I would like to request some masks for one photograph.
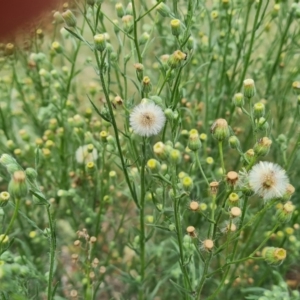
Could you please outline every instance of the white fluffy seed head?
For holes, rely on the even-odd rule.
[[[289,181],[285,171],[279,165],[269,162],[260,162],[255,165],[252,169],[249,174],[249,183],[254,192],[265,200],[270,200],[276,198],[282,197],[286,191],[288,187]]]
[[[135,107],[130,115],[130,124],[134,132],[139,135],[148,137],[159,133],[163,127],[166,119],[164,113],[161,108],[157,105],[153,103],[142,103]]]

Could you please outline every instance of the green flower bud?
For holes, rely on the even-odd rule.
[[[118,2],[119,3],[116,3],[115,7],[117,14],[118,17],[121,18],[125,15],[125,11],[123,6],[122,3]]]
[[[26,196],[28,192],[28,189],[26,181],[26,175],[24,171],[20,170],[15,172],[14,172],[8,186],[8,190],[10,194],[13,198],[21,198]]]
[[[267,263],[273,265],[279,266],[283,261],[286,257],[286,250],[282,248],[268,247],[267,247],[263,249],[262,254],[262,255]]]
[[[55,41],[54,43],[53,41],[51,48],[57,53],[61,53],[63,52],[63,48],[60,44],[59,42]]]
[[[33,182],[37,179],[37,175],[38,175],[35,169],[31,168],[26,168],[25,172],[28,179]]]
[[[290,221],[293,213],[295,209],[295,206],[290,202],[288,202],[286,203],[277,209],[276,216],[275,215],[276,220],[281,221],[279,222],[285,223]]]
[[[192,151],[196,151],[200,149],[201,147],[201,143],[198,132],[196,129],[192,129],[189,133],[188,146],[188,148],[192,150]]]
[[[125,32],[130,33],[133,28],[134,21],[133,20],[133,16],[131,15],[124,15],[122,18],[123,28]]]
[[[176,149],[172,149],[169,153],[169,159],[172,164],[176,165],[180,163],[181,161],[181,155],[180,151]]]
[[[10,198],[10,194],[8,192],[4,191],[5,192],[1,192],[0,195],[0,207],[5,207],[7,204]]]
[[[62,17],[64,20],[67,26],[72,27],[76,27],[77,21],[75,16],[70,10],[66,10],[66,11],[62,13]]]
[[[103,52],[106,48],[106,39],[104,34],[98,34],[94,36],[94,39],[95,47],[98,51]]]
[[[189,38],[186,45],[188,50],[190,51],[194,49],[195,47],[195,41],[193,37],[192,36],[190,37]]]
[[[230,206],[235,207],[239,205],[239,199],[240,199],[238,194],[236,193],[231,193],[228,198],[228,201],[227,201]]]
[[[263,103],[259,102],[255,104],[254,103],[253,113],[255,118],[258,119],[262,117],[264,117],[265,113],[265,105]]]
[[[161,16],[166,17],[170,16],[171,12],[169,7],[163,2],[161,2],[156,8],[156,9]]]
[[[177,37],[180,35],[181,31],[181,24],[180,20],[176,19],[174,19],[170,22],[172,34]]]
[[[235,136],[230,136],[228,140],[229,144],[229,146],[233,149],[240,149],[240,143],[239,139]]]
[[[267,121],[264,117],[260,117],[258,121],[256,121],[257,127],[260,130],[267,130],[269,127],[269,125]]]
[[[256,93],[255,84],[253,79],[246,79],[245,81],[244,79],[243,86],[243,93],[246,98],[252,98],[255,94]]]
[[[7,154],[2,154],[0,158],[0,163],[5,167],[10,164],[17,164],[16,160],[11,156]]]
[[[218,140],[218,141],[222,141],[228,138],[230,134],[228,125],[227,120],[219,118],[221,119],[217,119],[213,124],[211,128],[211,132],[214,138]]]
[[[181,183],[184,191],[189,192],[193,189],[193,181],[191,177],[187,176],[186,176],[182,178]]]
[[[173,69],[180,67],[183,61],[186,60],[187,56],[186,53],[183,52],[179,50],[176,50],[168,59],[168,61],[167,61],[170,68]]]
[[[133,11],[132,4],[133,3],[129,2],[125,10],[125,14],[129,15],[133,15]]]
[[[155,159],[149,159],[147,163],[147,167],[149,168],[151,172],[156,173],[158,173],[160,171],[160,167],[161,167],[159,162]]]
[[[267,155],[270,149],[272,142],[268,137],[264,137],[260,139],[259,139],[256,144],[255,144],[253,149],[255,154],[259,157],[259,156],[263,156]]]
[[[88,162],[85,167],[87,173],[91,175],[96,171],[96,167],[94,163],[95,162]]]
[[[150,35],[146,32],[144,32],[139,38],[139,45],[143,45],[147,43],[150,37]]]
[[[151,92],[152,88],[152,84],[150,78],[147,76],[145,76],[142,81],[142,91],[147,94],[150,92]]]
[[[159,159],[163,160],[167,159],[168,155],[168,154],[165,144],[164,144],[161,142],[157,142],[153,147],[153,151],[155,154]]]

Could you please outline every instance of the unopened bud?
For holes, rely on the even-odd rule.
[[[287,202],[281,207],[277,210],[276,215],[276,220],[281,221],[279,222],[285,223],[290,221],[293,213],[295,209],[295,207],[291,202]]]
[[[119,3],[116,3],[115,7],[117,14],[118,17],[121,18],[125,15],[125,11],[122,3],[118,2]]]
[[[192,151],[196,151],[200,149],[201,147],[201,143],[199,135],[197,130],[196,129],[192,129],[189,133],[188,146],[188,148],[192,150]]]
[[[139,38],[139,45],[143,45],[147,43],[150,37],[150,35],[146,32],[144,32]]]
[[[176,149],[172,149],[169,153],[169,158],[170,162],[174,164],[175,165],[179,164],[181,161],[181,155],[180,151]]]
[[[268,264],[279,266],[283,261],[286,257],[286,250],[282,248],[269,247],[265,247],[267,248],[263,249],[262,254],[265,260]]]
[[[26,182],[26,175],[24,171],[19,170],[19,171],[14,172],[11,179],[9,183],[8,190],[12,197],[16,198],[20,198],[26,196],[28,192],[28,188]]]
[[[157,142],[153,147],[153,151],[158,158],[163,160],[167,159],[168,155],[166,148],[164,143],[161,142]]]
[[[169,7],[163,2],[161,2],[157,7],[156,9],[161,16],[166,17],[170,16],[171,12]]]
[[[184,191],[189,192],[192,190],[193,186],[193,181],[191,177],[187,176],[186,176],[182,178],[181,183],[184,190]]]
[[[149,159],[147,163],[147,167],[149,168],[151,172],[156,173],[158,173],[160,170],[160,163],[155,159]]]
[[[244,103],[244,95],[241,93],[236,93],[233,98],[233,104],[238,107],[243,107]]]
[[[66,11],[62,13],[62,16],[67,26],[72,27],[76,27],[77,21],[75,15],[71,12],[73,11],[67,10]]]
[[[152,88],[152,86],[150,78],[147,76],[145,76],[142,81],[142,90],[145,94],[149,94],[147,93],[151,92]]]
[[[7,204],[10,198],[10,194],[8,192],[4,191],[5,192],[1,192],[0,195],[0,207],[5,207]]]
[[[260,139],[259,139],[256,144],[255,144],[253,149],[255,154],[259,157],[259,156],[263,156],[267,155],[270,149],[272,142],[268,137],[264,137]]]
[[[168,62],[168,64],[171,69],[174,69],[181,66],[182,62],[187,59],[187,54],[179,50],[177,50],[169,57]]]
[[[181,24],[180,20],[176,19],[174,19],[170,22],[172,34],[177,37],[180,35],[181,31]]]
[[[238,194],[236,193],[231,193],[228,198],[228,203],[229,205],[234,207],[238,205],[239,203],[239,199],[240,199]]]
[[[230,136],[228,142],[229,142],[229,146],[233,149],[239,149],[240,147],[240,143],[239,139],[235,136]]]
[[[131,15],[126,15],[122,17],[123,28],[125,32],[129,33],[129,31],[130,33],[133,27],[133,16]]]
[[[103,52],[106,48],[106,39],[104,34],[98,34],[94,36],[94,39],[95,47],[98,51]]]
[[[255,118],[258,119],[264,116],[265,114],[265,105],[263,103],[259,102],[255,104],[253,109],[253,113]]]
[[[253,79],[246,79],[245,81],[244,79],[243,86],[243,93],[246,98],[252,98],[255,94],[256,93],[255,84]]]
[[[217,119],[213,124],[211,128],[211,132],[214,138],[218,140],[218,141],[222,141],[228,138],[230,133],[228,124],[226,120],[219,118],[221,119]]]

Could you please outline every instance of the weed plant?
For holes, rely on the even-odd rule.
[[[63,4],[44,28],[35,24],[32,34],[19,37],[18,41],[1,44],[0,73],[1,178],[0,211],[0,299],[133,299],[146,300],[185,299],[300,299],[297,289],[300,279],[299,202],[300,88],[299,26],[300,8],[298,1],[248,0],[203,1],[199,0],[135,1],[111,1],[87,0]]]

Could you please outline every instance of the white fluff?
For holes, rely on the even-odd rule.
[[[268,200],[276,198],[282,197],[286,191],[289,183],[289,180],[287,176],[285,171],[279,165],[269,162],[259,162],[258,164],[254,165],[249,174],[249,183],[254,192],[265,200]]]
[[[85,146],[80,146],[76,151],[75,155],[76,159],[77,162],[81,164],[96,161],[98,157],[97,149],[96,151],[95,147],[91,153],[88,152],[88,145],[83,145]]]
[[[164,113],[160,107],[153,103],[141,103],[135,107],[130,115],[130,124],[134,132],[139,135],[148,137],[159,133],[163,127],[166,119]]]

